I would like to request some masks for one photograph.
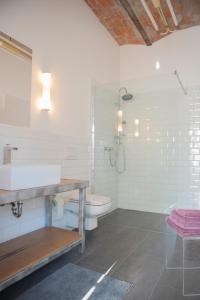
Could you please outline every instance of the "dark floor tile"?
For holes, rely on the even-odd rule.
[[[95,246],[96,247],[106,240],[112,240],[116,238],[116,236],[117,236],[124,231],[124,228],[121,226],[117,224],[112,225],[112,224],[109,225],[103,222],[99,222],[99,225],[95,230],[89,231],[86,233],[86,246],[90,248],[91,246]]]
[[[183,296],[182,289],[175,288],[174,286],[164,285],[166,284],[159,284],[158,282],[158,284],[154,290],[149,300],[187,300],[199,300],[200,298],[200,296],[186,296],[188,297]]]
[[[140,243],[134,252],[135,257],[139,256],[143,254],[143,255],[147,254],[152,256],[160,260],[164,263],[166,259],[166,236],[164,233],[154,232],[148,232],[146,237],[144,241]]]
[[[167,269],[165,268],[159,280],[159,284],[162,285],[167,285],[173,287],[177,289],[182,290],[182,269]]]
[[[196,268],[198,269],[185,269],[184,272],[184,293],[187,294],[199,294],[200,296],[200,268]]]
[[[165,233],[157,232],[148,232],[148,234],[146,238],[139,246],[135,252],[135,254],[140,253],[146,253],[152,255],[161,260],[166,264],[166,260],[168,263],[168,267],[172,267],[173,268],[178,267],[182,267],[183,252],[182,249],[182,239],[177,236],[172,238],[166,234]]]
[[[122,231],[113,238],[108,240],[104,240],[100,245],[85,257],[81,258],[79,262],[83,265],[88,266],[86,265],[90,264],[104,268],[104,272],[114,264],[120,264],[122,260],[126,258],[127,256],[131,254],[138,245],[140,243],[145,239],[147,232],[135,229],[129,228],[124,228],[124,230]]]
[[[111,213],[112,214],[107,215],[100,220],[99,224],[103,223],[107,225],[114,224],[114,225],[116,224],[121,226],[123,225],[127,226],[126,222],[124,221],[128,218],[132,218],[133,217],[133,213],[132,215],[129,210],[125,210],[117,209],[116,210]]]
[[[117,278],[123,280],[136,284],[141,280],[145,279],[149,279],[154,281],[154,276],[156,279],[160,278],[161,274],[162,273],[164,269],[164,265],[158,260],[154,257],[150,255],[147,254],[135,255],[135,253],[131,255],[119,266],[119,268],[114,270],[112,274],[112,276]]]
[[[160,278],[154,290],[152,295],[151,300],[164,299],[178,299],[176,300],[183,299],[193,299],[190,297],[194,297],[194,299],[200,299],[200,296],[188,296],[183,297],[183,270],[181,269],[165,269]],[[184,283],[185,287],[184,290],[185,294],[200,294],[200,270],[187,270],[188,274],[186,274]],[[169,288],[170,292],[168,290]]]
[[[132,288],[131,288],[123,300],[149,300],[149,289],[147,289],[146,290],[145,285],[143,289],[142,285],[138,285],[136,286]],[[169,299],[167,300],[172,300],[170,299]]]
[[[132,299],[141,299],[146,300],[149,295],[152,291],[155,285],[159,279],[163,271],[164,266],[162,262],[158,259],[151,255],[147,254],[136,254],[134,253],[126,259],[119,267],[119,268],[114,270],[114,272],[110,275],[118,279],[130,282],[134,284],[134,289],[128,297],[136,297]]]
[[[195,268],[199,267],[200,269],[200,239],[198,238],[184,238],[183,246],[184,248],[184,264],[186,268]]]
[[[115,211],[107,217],[105,217],[102,221],[107,224],[118,224],[123,226],[134,227],[142,229],[149,230],[164,232],[165,228],[164,223],[165,215],[157,213],[141,212],[142,211],[118,210],[118,209]]]

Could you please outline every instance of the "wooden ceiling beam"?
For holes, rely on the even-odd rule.
[[[152,45],[152,43],[149,37],[144,29],[137,16],[134,10],[128,1],[129,0],[119,0],[120,3],[123,8],[127,13],[133,23],[139,32],[143,39],[146,45],[148,46]]]

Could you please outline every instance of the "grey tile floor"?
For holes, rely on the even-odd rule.
[[[90,232],[87,232],[86,241],[86,252],[81,256],[76,248],[24,279],[3,291],[0,295],[0,300],[14,300],[18,295],[61,267],[68,262],[71,262],[103,273],[110,270],[109,275],[119,279],[133,283],[135,285],[130,290],[125,299],[126,300],[192,300],[200,299],[200,296],[196,296],[182,297],[182,270],[167,270],[165,267],[165,254],[166,242],[165,231],[166,229],[164,220],[166,215],[118,209],[100,220],[98,228]],[[195,276],[188,276],[187,284],[189,285],[196,279],[196,287],[200,286],[200,273]]]

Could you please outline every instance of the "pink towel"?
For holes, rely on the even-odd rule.
[[[194,218],[194,219],[199,218],[200,218],[200,210],[196,209],[182,209],[178,208],[180,209],[173,209],[172,212],[176,212],[179,215],[183,217]]]
[[[173,209],[171,213],[171,214],[174,213],[175,213],[180,216],[183,217],[190,219],[195,221],[195,220],[199,219],[200,221],[200,210],[184,209]]]
[[[174,211],[173,209],[170,215],[171,221],[174,221],[179,227],[186,228],[200,228],[200,210],[191,210],[175,209]]]
[[[188,227],[190,226],[185,227],[181,222],[179,222],[175,219],[170,216],[169,215],[166,219],[166,223],[178,233],[181,237],[192,236],[200,236],[200,223],[199,226]]]

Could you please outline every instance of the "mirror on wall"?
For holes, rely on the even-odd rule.
[[[15,126],[30,127],[30,120],[31,98],[31,84],[32,62],[32,50],[16,40],[1,32],[0,33],[0,123]]]

